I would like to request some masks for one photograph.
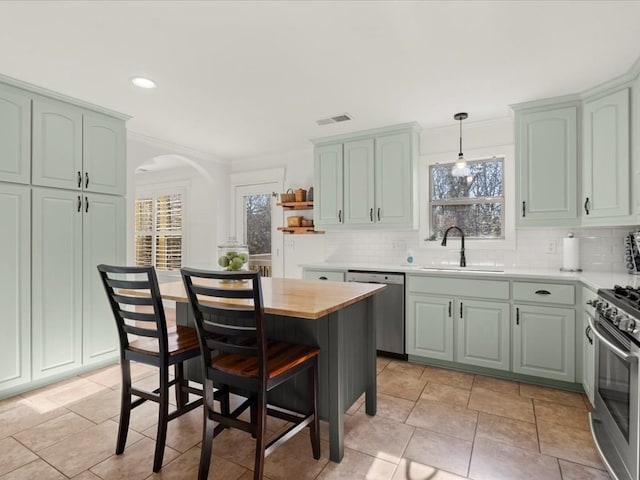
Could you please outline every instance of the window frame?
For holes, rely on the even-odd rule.
[[[178,184],[174,183],[170,184],[157,184],[146,186],[141,186],[136,189],[134,198],[133,239],[134,245],[133,262],[137,263],[135,247],[135,240],[137,233],[135,229],[136,221],[135,217],[136,213],[135,202],[141,198],[152,198],[153,206],[153,228],[151,232],[152,240],[152,264],[156,269],[159,276],[179,276],[179,270],[170,270],[158,269],[157,263],[156,241],[159,232],[157,228],[157,198],[166,195],[172,195],[177,194],[181,195],[182,205],[182,226],[180,230],[181,244],[181,266],[188,265],[187,230],[188,232],[187,197],[188,188],[185,183],[181,182]],[[168,234],[175,235],[175,231],[169,231]]]
[[[509,144],[465,150],[465,156],[468,162],[486,160],[494,157],[503,159],[503,193],[504,197],[503,212],[503,228],[504,238],[465,238],[465,246],[470,249],[487,250],[515,250],[516,246],[515,211],[515,167],[514,163],[515,151],[513,144]],[[420,209],[419,247],[426,249],[441,249],[440,241],[430,240],[431,233],[431,207],[430,200],[432,192],[429,167],[433,165],[450,163],[457,158],[458,151],[435,153],[421,156],[419,170],[419,189]],[[454,236],[447,240],[450,244],[455,245],[460,243],[460,238]]]
[[[506,201],[505,188],[505,160],[503,156],[493,155],[495,156],[484,158],[471,160],[467,160],[467,164],[486,162],[500,159],[502,162],[502,197],[477,197],[455,198],[443,200],[433,200],[433,195],[432,168],[440,166],[449,165],[454,166],[456,162],[445,162],[427,165],[427,169],[429,182],[428,210],[428,219],[429,223],[428,227],[430,234],[434,234],[431,229],[432,223],[432,206],[460,206],[482,204],[489,204],[502,203],[500,219],[502,236],[498,237],[479,237],[467,236],[465,231],[465,240],[478,240],[497,241],[504,240],[505,236],[505,205]],[[437,241],[441,237],[436,237]]]

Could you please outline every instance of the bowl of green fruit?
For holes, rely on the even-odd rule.
[[[249,258],[249,253],[248,246],[242,245],[233,238],[230,238],[226,244],[220,245],[218,247],[218,257],[217,264],[220,269],[228,271],[233,271],[248,270]]]

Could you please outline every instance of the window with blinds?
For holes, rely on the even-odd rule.
[[[182,231],[183,209],[182,195],[177,193],[142,196],[136,199],[135,204],[135,257],[136,265],[143,266],[154,266],[158,269],[171,271],[180,269],[182,265],[182,243],[183,238]]]

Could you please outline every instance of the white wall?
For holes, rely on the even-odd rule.
[[[228,185],[230,168],[228,162],[207,154],[129,133],[127,144],[127,264],[134,265],[134,205],[136,186],[163,184],[187,185],[186,196],[184,200],[187,225],[185,229],[185,265],[196,267],[211,268],[215,265],[216,247],[228,238],[229,212],[229,190]],[[182,159],[183,168],[135,174],[136,168],[157,158],[160,163],[165,156]]]

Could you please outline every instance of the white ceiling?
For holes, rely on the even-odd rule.
[[[601,1],[255,1],[226,2],[150,1],[43,1],[0,1],[0,73],[134,116],[128,123],[129,130],[229,159],[307,148],[311,138],[417,120],[424,128],[454,124],[453,113],[467,110],[470,121],[509,116],[509,104],[540,98],[575,93],[626,72],[640,55],[640,1]],[[156,80],[158,88],[149,92],[132,86],[129,77],[142,74]],[[314,120],[346,112],[354,116],[351,122],[318,127]]]

